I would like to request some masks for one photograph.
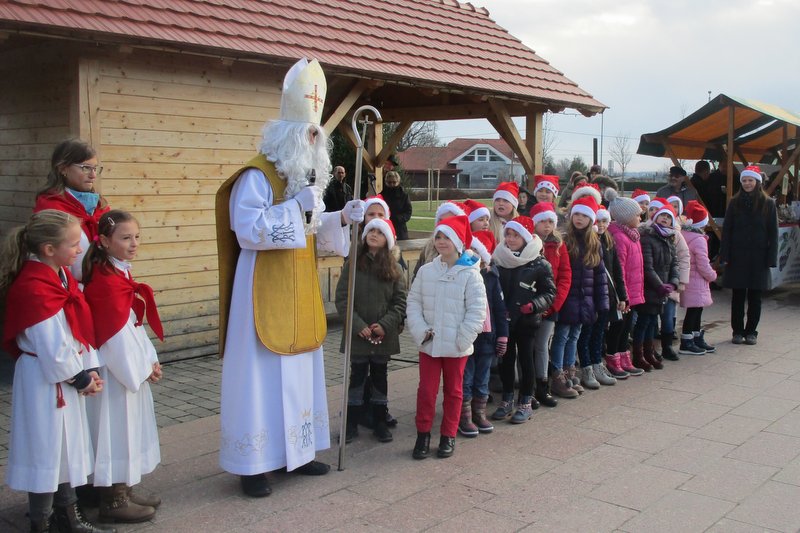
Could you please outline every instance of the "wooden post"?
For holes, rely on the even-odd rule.
[[[527,184],[528,191],[533,187],[533,176],[544,172],[543,167],[544,163],[543,158],[543,143],[544,139],[543,128],[543,113],[539,111],[526,115],[526,130],[525,145],[533,157],[533,175],[528,175]]]
[[[733,187],[733,157],[735,152],[734,141],[735,111],[735,107],[732,103],[729,107],[729,119],[726,152],[727,157],[726,160],[727,167],[726,172],[727,177],[726,190],[726,207],[732,197]]]

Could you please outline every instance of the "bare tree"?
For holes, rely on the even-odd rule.
[[[550,128],[550,124],[551,112],[544,113],[542,133],[543,133],[542,144],[542,160],[544,166],[549,160],[552,164],[553,158],[553,151],[558,147],[558,137]]]
[[[627,134],[623,133],[618,133],[611,144],[609,151],[612,160],[619,166],[622,178],[621,189],[624,192],[625,171],[632,158],[633,154],[630,144],[630,140]]]
[[[399,153],[411,147],[418,146],[436,147],[441,145],[437,132],[437,124],[433,121],[423,121],[421,122],[414,122],[411,127],[402,138],[395,149]],[[384,123],[383,128],[383,134],[384,140],[388,140],[398,128],[399,123]]]

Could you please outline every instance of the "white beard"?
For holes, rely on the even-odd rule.
[[[286,198],[292,198],[302,189],[309,185],[309,179],[312,169],[315,176],[315,182],[313,186],[321,197],[331,177],[330,148],[330,141],[322,128],[314,124],[275,120],[267,123],[262,130],[262,141],[258,150],[273,162],[281,178],[288,181],[285,193]],[[321,200],[312,212],[310,221],[305,225],[305,234],[315,234],[320,223],[319,218],[325,207]],[[310,143],[309,132],[314,127],[318,133],[314,143]]]

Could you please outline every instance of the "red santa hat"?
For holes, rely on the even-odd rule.
[[[550,175],[537,175],[533,178],[535,179],[534,191],[533,189],[534,194],[540,189],[544,188],[550,190],[556,197],[559,193],[559,180],[558,176]]]
[[[578,199],[586,196],[590,196],[594,199],[596,204],[601,204],[602,199],[598,185],[593,183],[587,183],[575,189],[573,193],[571,198],[574,203]]]
[[[449,217],[440,221],[435,228],[434,235],[440,232],[444,234],[455,246],[459,253],[463,253],[465,249],[465,244],[471,244],[472,240],[472,234],[469,221],[466,215],[463,214]]]
[[[610,212],[604,207],[600,205],[597,210],[596,215],[596,221],[604,220],[610,222],[611,218]]]
[[[691,226],[699,229],[705,227],[709,221],[709,215],[707,209],[699,202],[695,200],[691,200],[687,202],[685,212],[686,216],[690,221]]]
[[[468,199],[463,202],[467,209],[467,215],[471,223],[478,219],[484,216],[490,217],[491,215],[490,211],[485,205],[472,199]]]
[[[377,229],[383,233],[387,241],[387,245],[390,250],[395,246],[396,240],[396,234],[394,226],[389,219],[373,218],[364,227],[362,234],[362,241],[365,240],[368,233],[371,229]]]
[[[671,204],[675,201],[678,205],[677,209],[675,209],[676,213],[678,216],[682,214],[684,209],[683,202],[681,198],[675,195],[674,195],[667,197],[667,201],[670,205]]]
[[[476,251],[484,263],[489,264],[491,261],[491,257],[496,246],[496,241],[493,232],[486,230],[481,230],[473,233],[473,236],[470,248]]]
[[[515,182],[501,182],[497,187],[493,195],[493,200],[500,199],[508,200],[516,209],[518,206],[519,185]]]
[[[750,165],[745,168],[740,174],[740,183],[742,178],[749,177],[754,179],[759,182],[762,182],[762,176],[760,167],[756,165]]]
[[[651,200],[651,201],[648,207],[648,209],[659,209],[668,203],[666,199],[661,197],[656,197]]]
[[[651,219],[654,221],[662,214],[668,214],[671,218],[672,222],[671,226],[675,227],[676,218],[676,214],[674,208],[668,203],[666,203],[656,211]]]
[[[530,211],[530,215],[534,223],[535,224],[544,220],[552,220],[555,225],[558,220],[554,204],[547,202],[539,202],[532,207]]]
[[[596,220],[598,207],[598,203],[592,194],[577,198],[572,204],[570,212],[570,217],[577,212],[590,218],[593,224]]]
[[[645,191],[641,189],[635,189],[632,194],[632,199],[639,203],[645,202],[645,201],[649,202],[650,198],[649,194]]]
[[[466,216],[466,211],[463,206],[464,205],[456,202],[446,201],[441,204],[437,209],[435,217],[435,222],[437,225],[445,214],[449,214],[455,216]]]
[[[381,194],[375,196],[367,197],[364,201],[364,212],[366,213],[370,206],[376,204],[382,206],[385,212],[385,218],[390,218],[390,210],[387,204]]]
[[[534,223],[532,219],[527,216],[521,215],[514,218],[505,224],[504,231],[511,228],[522,236],[526,243],[530,243],[535,235]]]

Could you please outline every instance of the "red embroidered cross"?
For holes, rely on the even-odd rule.
[[[310,93],[303,96],[307,99],[313,100],[314,104],[314,111],[317,112],[318,110],[318,104],[323,102],[324,100],[318,96],[318,87],[315,83],[314,88],[314,94]]]

